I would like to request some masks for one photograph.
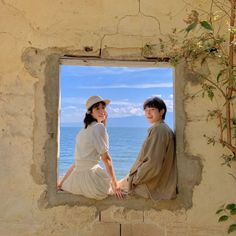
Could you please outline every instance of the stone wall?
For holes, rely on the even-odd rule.
[[[234,201],[236,193],[235,182],[228,172],[236,170],[234,165],[231,170],[221,165],[222,161],[219,157],[224,151],[220,145],[210,146],[203,137],[203,134],[218,135],[216,120],[206,120],[208,110],[215,106],[214,102],[197,96],[194,100],[186,98],[182,101],[186,120],[183,132],[184,154],[188,157],[198,157],[202,165],[200,183],[194,187],[190,207],[180,206],[170,210],[167,203],[161,210],[151,209],[133,210],[127,207],[114,205],[101,209],[92,204],[88,206],[66,204],[52,207],[46,204],[45,200],[48,188],[45,179],[45,172],[48,163],[44,155],[50,147],[45,145],[46,140],[53,134],[47,125],[50,118],[46,108],[48,105],[45,96],[48,81],[55,76],[48,66],[56,66],[47,62],[52,58],[59,55],[86,56],[95,56],[103,59],[144,60],[142,47],[147,43],[157,42],[159,36],[170,31],[173,27],[184,28],[183,19],[192,6],[204,9],[208,7],[209,1],[189,1],[190,5],[181,0],[171,1],[158,0],[158,1],[130,0],[122,1],[106,0],[34,1],[1,0],[0,5],[0,46],[1,50],[0,59],[0,180],[0,235],[26,236],[65,235],[98,235],[149,235],[181,236],[188,235],[225,235],[227,224],[218,224],[215,212],[219,206],[227,202]],[[186,80],[183,89],[184,95],[196,93],[201,85]],[[179,171],[191,171],[191,165]],[[214,66],[210,70],[214,75]],[[52,90],[52,96],[58,93]]]

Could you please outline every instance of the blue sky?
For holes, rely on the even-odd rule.
[[[173,68],[151,68],[129,67],[117,67],[61,65],[60,70],[61,105],[61,124],[62,126],[66,125],[75,126],[81,125],[84,117],[86,99],[90,96],[95,95],[99,95],[105,98],[109,98],[112,102],[107,108],[109,118],[108,125],[117,126],[121,120],[124,126],[134,126],[144,127],[148,126],[143,115],[142,103],[148,98],[154,96],[160,96],[166,103],[168,112],[167,115],[167,123],[171,126],[173,126]]]

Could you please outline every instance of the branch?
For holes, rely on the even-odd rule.
[[[212,14],[213,4],[214,0],[211,1],[210,10],[210,19],[209,19],[211,26],[212,24]]]
[[[221,92],[225,99],[227,99],[226,93],[219,87],[216,83],[209,79],[205,76],[201,74],[202,75],[203,79],[204,79],[210,83]],[[195,70],[192,68],[192,71],[198,74],[200,74],[200,73]]]
[[[217,7],[218,8],[222,11],[227,15],[230,17],[230,15],[223,7],[218,4],[218,1],[217,4],[215,0],[214,3]],[[221,2],[221,4],[222,4],[222,3]]]
[[[220,140],[220,143],[225,146],[232,151],[235,156],[236,154],[236,147],[235,147],[231,144],[229,144],[229,143],[222,140]]]
[[[201,8],[197,7],[190,3],[185,0],[182,1],[185,3],[185,4],[193,9],[195,9],[199,11],[203,12],[208,15],[209,15],[209,12],[208,11]]]
[[[231,128],[231,111],[230,102],[229,100],[232,96],[233,81],[231,79],[228,83],[227,94],[226,93],[227,98],[226,103],[226,115],[227,133],[227,141],[231,146],[232,141]],[[234,63],[234,46],[232,43],[232,42],[234,39],[234,35],[230,30],[229,54],[229,78],[231,77]],[[236,5],[236,0],[232,0],[231,2],[230,0],[231,5],[230,20],[230,28],[234,27],[235,23],[235,19],[236,17],[235,13]]]
[[[214,2],[216,2],[220,4],[221,4],[222,8],[223,6],[227,8],[229,9],[227,10],[230,10],[230,6],[226,4],[221,0],[214,0]]]
[[[214,86],[221,92],[225,99],[226,97],[227,99],[226,94],[215,82],[214,82],[206,77],[204,79],[210,83]]]
[[[222,113],[220,112],[218,112],[218,116],[220,125],[220,140],[223,140],[223,131],[222,118]]]
[[[225,57],[229,57],[228,56],[224,48],[221,44],[222,43],[217,43],[217,45],[220,49],[222,53]],[[214,41],[218,41],[217,40],[214,34],[211,34],[211,39],[213,39]]]
[[[230,175],[236,180],[236,177],[231,173],[227,173]]]

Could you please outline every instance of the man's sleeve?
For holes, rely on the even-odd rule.
[[[153,130],[150,134],[145,143],[143,147],[144,148],[143,153],[144,157],[142,158],[143,160],[142,164],[139,167],[134,175],[132,180],[132,184],[135,185],[142,184],[147,182],[153,178],[158,175],[162,167],[163,161],[165,157],[166,153],[166,149],[168,140],[167,134],[161,130],[155,131],[157,130]]]

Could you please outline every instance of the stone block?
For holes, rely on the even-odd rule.
[[[166,230],[166,236],[189,236],[188,231],[189,233],[189,226],[185,225],[180,225],[182,224],[178,225],[177,225],[169,227]]]
[[[205,228],[201,227],[196,227],[190,228],[188,235],[195,236],[222,236],[227,235],[227,231],[225,229],[225,232],[218,228],[214,229],[210,228],[206,226]]]
[[[95,223],[91,231],[83,232],[81,232],[77,235],[82,236],[120,236],[120,224],[116,223],[110,223],[98,222],[100,223]]]
[[[165,229],[163,228],[161,228],[153,224],[148,224],[141,223],[137,224],[122,224],[121,227],[121,236],[165,236]]]
[[[143,211],[133,210],[127,210],[123,208],[119,207],[111,207],[101,212],[101,221],[104,222],[112,222],[127,223],[125,222],[134,223],[138,223],[143,222]]]
[[[173,212],[166,210],[159,211],[153,210],[146,210],[148,211],[144,211],[144,222],[147,223],[154,223],[160,226],[164,227],[169,227],[170,225],[179,224],[179,222],[185,221],[186,219],[186,214],[184,210],[180,210],[175,212]]]

